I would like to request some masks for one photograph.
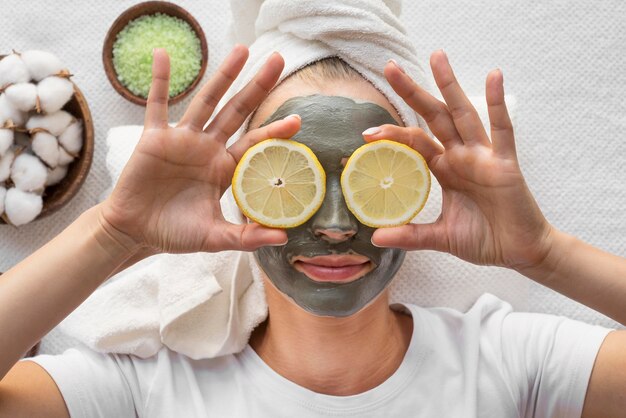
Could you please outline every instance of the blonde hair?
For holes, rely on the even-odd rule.
[[[342,59],[336,56],[332,56],[309,64],[293,73],[284,81],[290,78],[295,78],[312,85],[317,85],[329,80],[347,80],[364,79],[358,72]]]

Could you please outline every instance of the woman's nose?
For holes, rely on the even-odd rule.
[[[338,243],[348,240],[358,232],[358,224],[356,219],[347,207],[341,189],[339,178],[327,178],[326,192],[324,200],[320,208],[312,218],[312,229],[315,235],[331,243]]]

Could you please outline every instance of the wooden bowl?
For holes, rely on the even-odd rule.
[[[42,211],[33,222],[51,214],[58,210],[68,203],[77,193],[84,182],[91,166],[94,152],[94,129],[92,117],[86,99],[78,87],[73,82],[74,90],[74,94],[70,101],[62,109],[83,121],[83,146],[78,157],[69,165],[67,174],[60,182],[53,186],[46,187],[43,196],[43,206]],[[0,224],[6,224],[6,222],[0,217]],[[1,60],[5,55],[0,55]]]
[[[195,32],[201,44],[202,61],[200,70],[197,76],[194,80],[184,91],[173,97],[169,97],[169,104],[177,103],[190,94],[203,77],[208,61],[208,49],[206,39],[203,31],[200,25],[192,15],[184,9],[179,6],[172,3],[161,1],[148,1],[133,6],[121,14],[114,22],[108,31],[105,38],[102,55],[103,63],[107,77],[114,88],[121,96],[133,103],[143,106],[145,106],[147,102],[146,98],[134,94],[119,81],[113,65],[113,46],[119,32],[126,27],[129,22],[141,16],[161,13],[179,18],[188,23]]]

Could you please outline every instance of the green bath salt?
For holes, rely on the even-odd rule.
[[[170,58],[170,75],[169,96],[173,97],[185,90],[196,78],[201,68],[202,53],[200,41],[192,28],[187,22],[175,17],[160,13],[145,15],[131,21],[117,36],[113,46],[113,64],[119,81],[134,94],[142,97],[147,98],[151,81],[152,52],[154,48],[165,48]]]

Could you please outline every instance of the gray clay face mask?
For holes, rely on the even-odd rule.
[[[299,114],[302,119],[301,129],[292,139],[308,146],[316,154],[326,173],[326,193],[322,207],[304,224],[295,228],[287,229],[288,242],[285,246],[259,248],[255,253],[256,259],[273,284],[302,308],[316,315],[341,317],[351,315],[359,311],[384,290],[402,264],[405,254],[403,250],[378,248],[370,242],[375,229],[361,224],[347,208],[340,186],[340,176],[346,159],[359,147],[364,144],[362,133],[367,128],[384,124],[398,124],[384,108],[372,103],[358,103],[346,97],[313,95],[293,98],[287,101],[271,115],[265,124],[281,119],[291,114]]]

